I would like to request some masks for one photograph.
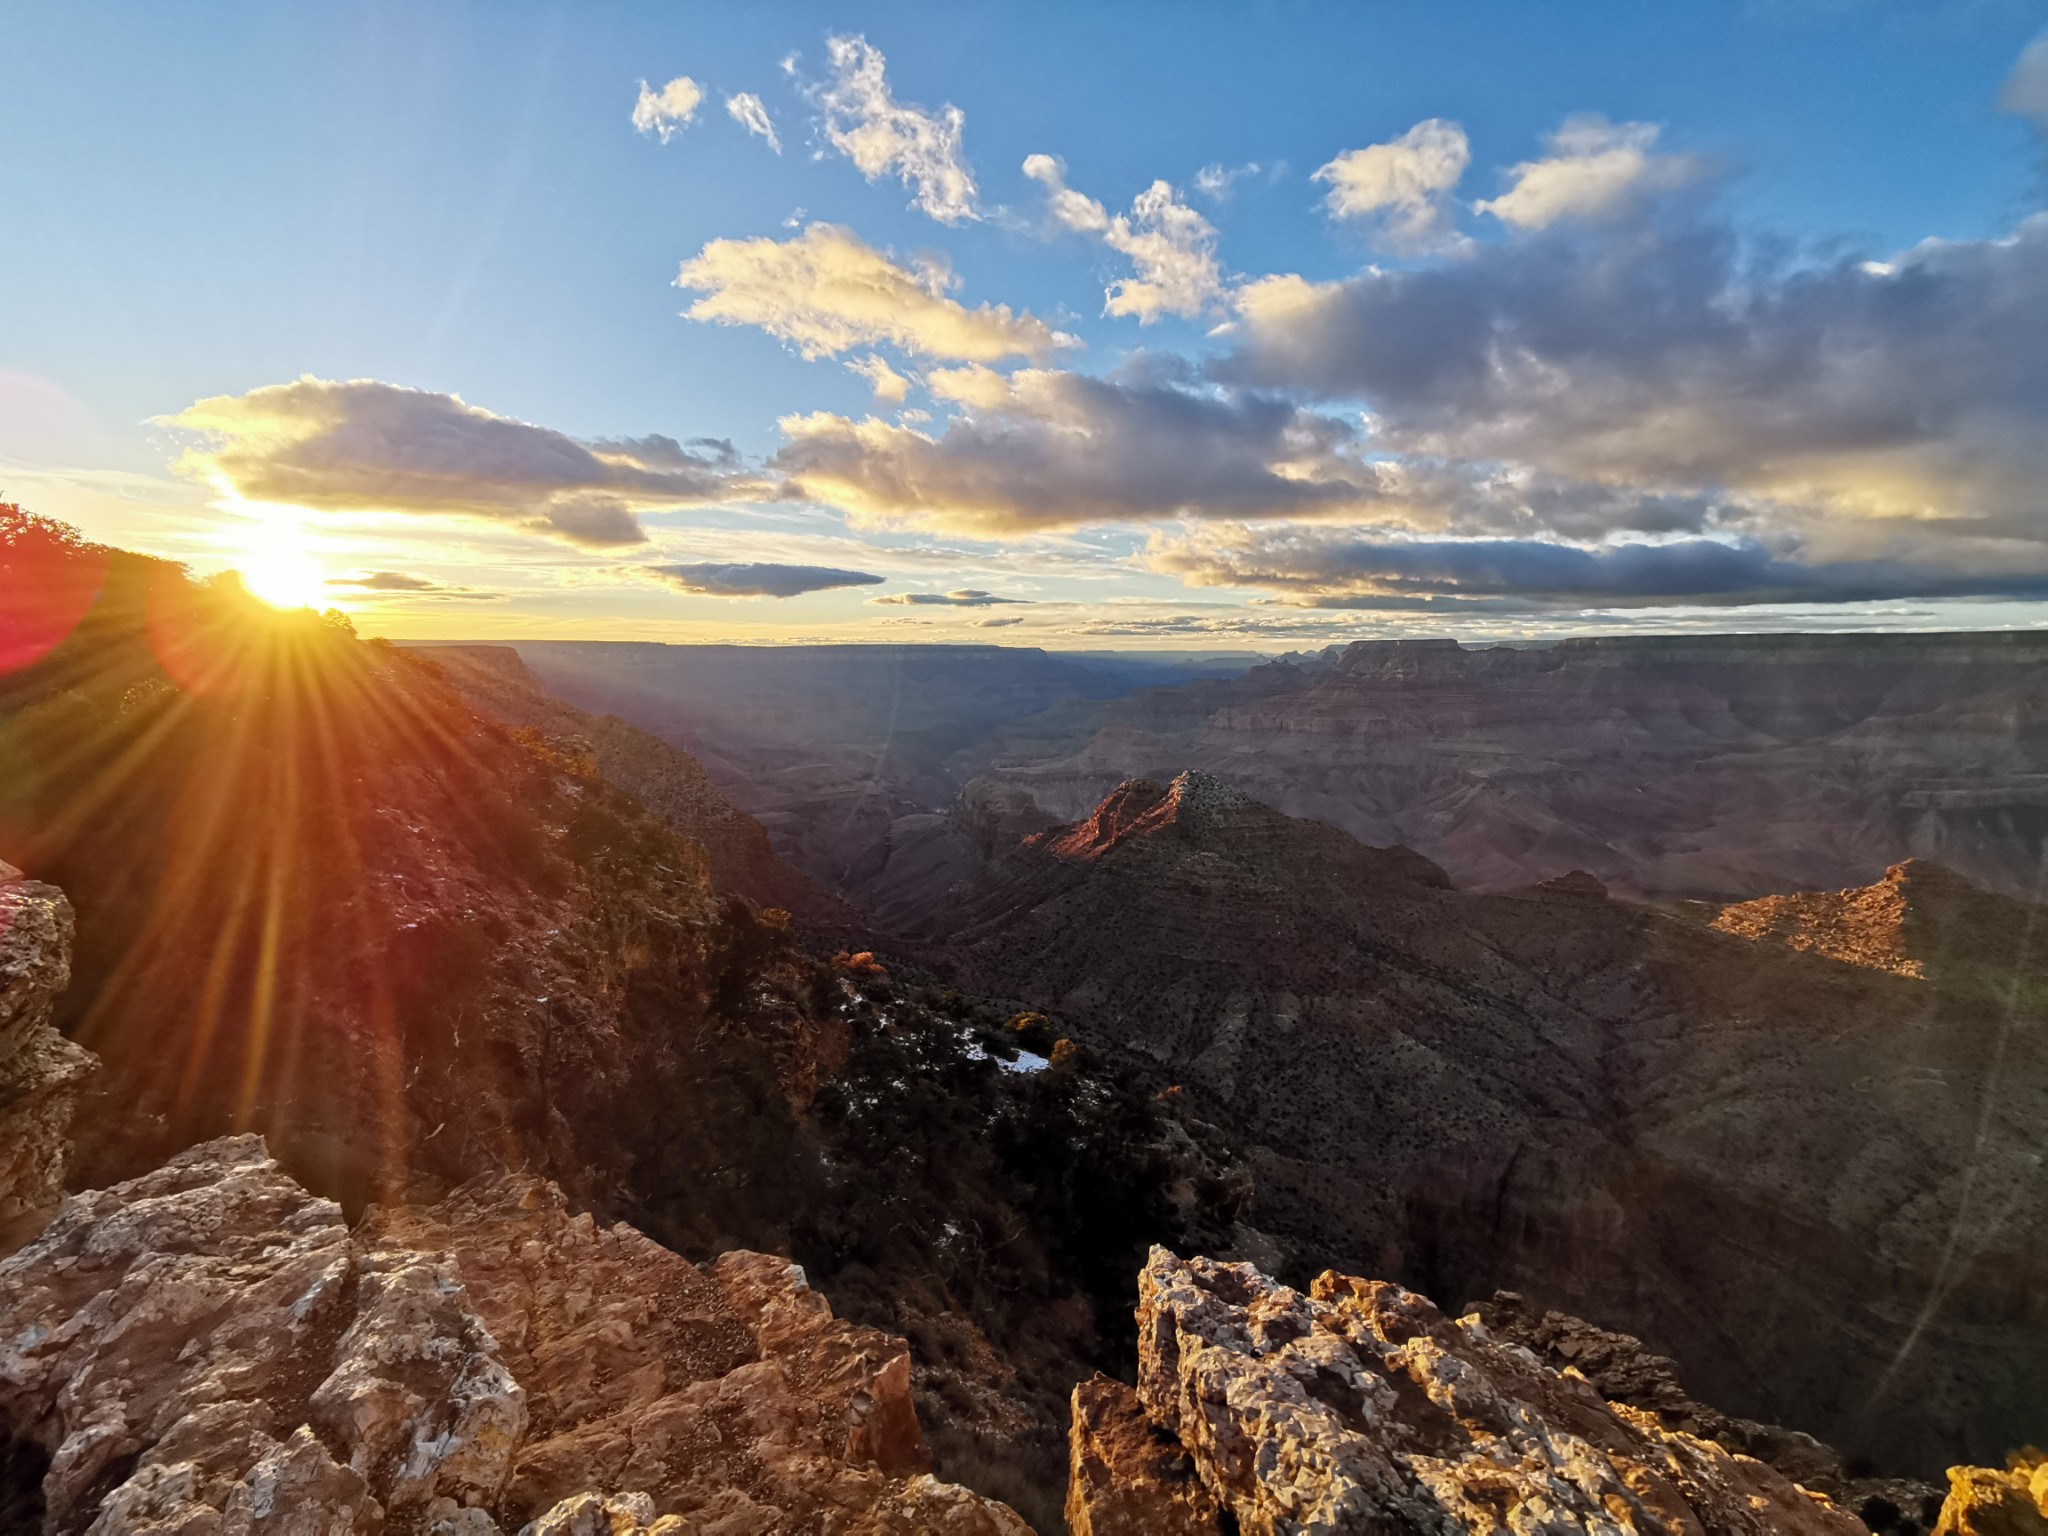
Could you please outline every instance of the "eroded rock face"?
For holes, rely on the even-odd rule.
[[[1193,1460],[1177,1440],[1152,1422],[1135,1390],[1120,1382],[1099,1375],[1076,1386],[1072,1398],[1069,1492],[1065,1512],[1071,1536],[1207,1536],[1220,1530],[1218,1504],[1196,1473]]]
[[[80,1090],[97,1065],[95,1056],[62,1036],[51,1024],[52,1003],[69,982],[74,918],[68,901],[57,888],[27,879],[13,867],[0,862],[0,1252],[16,1246],[54,1208],[60,1198],[70,1147],[68,1133]]]
[[[352,1234],[335,1203],[309,1195],[248,1135],[199,1145],[144,1178],[69,1199],[39,1240],[0,1266],[0,1430],[47,1452],[44,1530],[203,1536],[356,1536],[387,1529],[455,1536],[495,1536],[530,1524],[554,1536],[787,1529],[1020,1536],[1028,1529],[1005,1508],[928,1476],[903,1341],[840,1321],[787,1260],[729,1252],[707,1274],[623,1224],[602,1229],[542,1180],[504,1178],[468,1187],[432,1210],[370,1210]]]
[[[1425,1298],[1390,1284],[1325,1273],[1306,1295],[1272,1282],[1247,1265],[1187,1260],[1156,1248],[1140,1278],[1138,1398],[1151,1422],[1177,1436],[1204,1486],[1245,1533],[1453,1533],[1457,1532],[1772,1533],[1860,1536],[1862,1522],[1768,1466],[1659,1424],[1653,1414],[1605,1401],[1581,1375],[1547,1369],[1527,1351],[1498,1343],[1476,1319],[1449,1320]],[[1074,1489],[1084,1503],[1104,1504],[1077,1468]]]

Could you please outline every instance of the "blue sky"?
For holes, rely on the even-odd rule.
[[[2019,0],[1550,5],[1,6],[0,491],[123,543],[264,573],[278,594],[336,600],[385,633],[978,639],[1058,645],[1318,644],[1356,634],[2037,622],[2048,579],[2042,368],[2023,320],[2047,285],[2042,200],[2048,7]],[[828,345],[787,317],[819,303],[758,272],[825,227],[909,278],[901,302],[1003,307],[1068,340],[992,356],[870,313]],[[916,206],[901,156],[867,176],[845,146],[877,122],[853,81],[862,60],[878,67],[897,133],[961,122],[940,159],[974,185],[964,202]],[[1105,314],[1105,289],[1144,275],[1105,226],[1154,233],[1132,200],[1163,180],[1169,252],[1209,259],[1207,272]],[[688,466],[598,448],[609,534],[525,453],[662,436]],[[477,421],[435,413],[442,395],[549,437],[480,437],[443,465],[419,456]],[[686,77],[701,99],[665,138],[630,121],[640,89]],[[1476,328],[1508,337],[1488,388],[1431,373]],[[308,376],[419,393],[251,396]],[[721,286],[679,290],[677,270],[717,242],[755,242],[702,274]],[[903,401],[880,398],[847,365],[875,356],[909,384]],[[779,155],[726,110],[745,91],[774,122]],[[741,321],[683,318],[693,301],[746,291]],[[1378,147],[1340,210],[1342,157]],[[1580,269],[1613,273],[1598,295],[1564,292]],[[794,570],[863,577],[806,592]],[[1092,202],[1062,221],[1055,184]],[[1701,331],[1735,305],[1741,334]]]

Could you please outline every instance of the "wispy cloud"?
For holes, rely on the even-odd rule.
[[[1030,603],[1030,599],[999,596],[982,589],[958,589],[948,592],[915,592],[892,594],[869,599],[870,604],[882,606],[941,606],[959,608],[978,608],[991,606]]]
[[[726,108],[729,115],[752,135],[762,138],[778,156],[782,147],[771,117],[763,101],[757,94],[741,92],[727,97]]]
[[[1166,315],[1196,316],[1216,308],[1224,295],[1224,280],[1216,253],[1217,231],[1202,214],[1187,205],[1172,184],[1157,180],[1135,198],[1129,212],[1111,216],[1100,202],[1065,185],[1065,165],[1053,156],[1035,153],[1023,162],[1023,173],[1047,187],[1050,216],[1065,229],[1092,234],[1131,260],[1136,275],[1112,283],[1105,295],[1105,314],[1133,317],[1147,325]]]
[[[816,591],[881,584],[885,578],[869,572],[820,566],[761,562],[731,563],[702,562],[644,567],[649,576],[693,594],[735,598],[750,597],[788,598]]]
[[[1642,123],[1613,124],[1596,114],[1570,118],[1548,138],[1549,156],[1514,166],[1507,174],[1510,185],[1499,197],[1475,203],[1474,208],[1521,230],[1541,230],[1564,219],[1604,218],[1643,196],[1669,191],[1701,177],[1706,167],[1694,157],[1652,153],[1661,133],[1657,125]]]
[[[827,40],[832,79],[816,91],[826,143],[849,159],[871,183],[892,174],[914,191],[913,204],[937,221],[953,224],[978,218],[976,184],[963,152],[964,113],[949,104],[936,112],[895,98],[888,83],[884,56],[861,36],[835,36]]]
[[[800,236],[780,242],[771,238],[714,241],[682,266],[676,285],[705,294],[684,313],[694,321],[754,325],[793,345],[809,359],[885,342],[928,356],[988,362],[1014,357],[1038,360],[1074,342],[1029,314],[986,303],[971,310],[946,295],[955,280],[939,258],[927,258],[906,268],[860,240],[851,230],[827,224],[812,224]]]

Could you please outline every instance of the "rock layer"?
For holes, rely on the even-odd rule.
[[[69,982],[73,924],[70,904],[57,888],[24,878],[18,870],[0,862],[0,1252],[14,1247],[48,1216],[60,1199],[70,1147],[68,1133],[80,1091],[98,1064],[94,1055],[64,1038],[51,1023],[52,1003]]]
[[[1650,1414],[1607,1402],[1576,1372],[1554,1373],[1523,1350],[1496,1342],[1476,1319],[1449,1320],[1423,1297],[1390,1284],[1326,1272],[1306,1295],[1273,1282],[1248,1265],[1181,1259],[1156,1248],[1140,1279],[1138,1397],[1151,1423],[1173,1434],[1236,1530],[1261,1536],[1335,1536],[1339,1533],[1571,1532],[1862,1535],[1863,1523],[1764,1464],[1659,1425]],[[1084,1479],[1076,1468],[1075,1493],[1084,1506],[1106,1506],[1100,1478]]]
[[[335,1203],[308,1195],[248,1136],[197,1146],[144,1178],[70,1199],[40,1238],[0,1266],[0,1429],[44,1452],[43,1530],[202,1536],[369,1533],[384,1529],[487,1536],[536,1520],[545,1532],[825,1529],[849,1533],[961,1532],[971,1536],[1023,1536],[1010,1511],[926,1474],[904,1342],[841,1322],[786,1260],[732,1252],[706,1274],[632,1230],[572,1215],[552,1184],[510,1177],[464,1189],[433,1210],[371,1210],[352,1234]]]

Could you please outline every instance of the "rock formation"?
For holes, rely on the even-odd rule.
[[[1252,1145],[1255,1196],[1245,1220],[1315,1266],[1362,1265],[1433,1294],[1528,1293],[1539,1306],[1612,1322],[1680,1361],[1702,1395],[1756,1421],[1794,1425],[1894,1473],[1935,1480],[1949,1463],[1995,1459],[2048,1424],[2048,1340],[2031,1305],[2048,1217],[2038,1129],[2048,1111],[2048,1041],[2025,1023],[2048,986],[2048,954],[2030,941],[2045,913],[1919,864],[1858,906],[1893,911],[1894,950],[1917,974],[1719,931],[1714,911],[1662,909],[1612,900],[1584,874],[1505,894],[1464,893],[1413,852],[1366,847],[1334,827],[1282,815],[1204,774],[1123,784],[1089,817],[1029,838],[973,900],[956,903],[949,955],[963,982],[1044,1009],[1077,1038],[1149,1055],[1202,1116]]]
[[[1553,1372],[1521,1348],[1497,1342],[1476,1318],[1449,1320],[1423,1297],[1391,1284],[1325,1272],[1306,1295],[1275,1283],[1248,1265],[1181,1259],[1156,1248],[1140,1279],[1137,1405],[1151,1425],[1171,1436],[1222,1514],[1205,1516],[1192,1499],[1181,1530],[1268,1536],[1355,1533],[1563,1532],[1863,1536],[1862,1522],[1764,1464],[1685,1433],[1667,1430],[1651,1414],[1606,1401],[1576,1371]],[[1126,1486],[1125,1462],[1077,1455],[1072,1492],[1080,1530],[1122,1531],[1120,1499],[1147,1497],[1153,1485]],[[1158,1460],[1138,1452],[1137,1480]],[[1076,1424],[1105,1415],[1079,1405]]]
[[[69,981],[73,927],[71,906],[56,888],[26,878],[11,866],[0,862],[0,1252],[18,1245],[55,1207],[61,1195],[70,1147],[68,1133],[81,1088],[97,1064],[94,1056],[63,1037],[51,1024],[52,1005]]]
[[[142,1179],[69,1199],[44,1234],[0,1267],[0,1429],[48,1457],[40,1482],[41,1529],[218,1536],[262,1532],[368,1533],[384,1529],[485,1536],[523,1526],[554,1533],[828,1528],[849,1533],[959,1532],[971,1536],[1022,1536],[1026,1529],[1009,1511],[927,1474],[903,1341],[843,1323],[785,1260],[733,1252],[705,1273],[626,1226],[599,1227],[540,1180],[504,1178],[468,1187],[433,1209],[372,1210],[352,1233],[334,1203],[308,1195],[268,1157],[258,1137],[236,1137],[197,1146]]]
[[[2035,1450],[2011,1456],[2005,1468],[1957,1467],[1949,1472],[1950,1489],[1933,1536],[2048,1536],[2048,1460]]]
[[[2048,704],[2041,686],[2048,636],[2014,634],[1629,637],[1566,640],[1551,647],[1465,649],[1449,639],[1357,643],[1312,657],[1280,659],[1229,681],[1201,681],[1063,709],[1009,724],[954,757],[953,772],[1026,793],[1057,819],[1079,818],[1121,781],[1201,768],[1283,811],[1336,824],[1370,844],[1405,844],[1433,859],[1463,888],[1511,889],[1584,868],[1623,894],[1729,901],[1772,892],[1865,884],[1904,857],[1931,858],[2008,895],[2037,894],[2048,818]]]

